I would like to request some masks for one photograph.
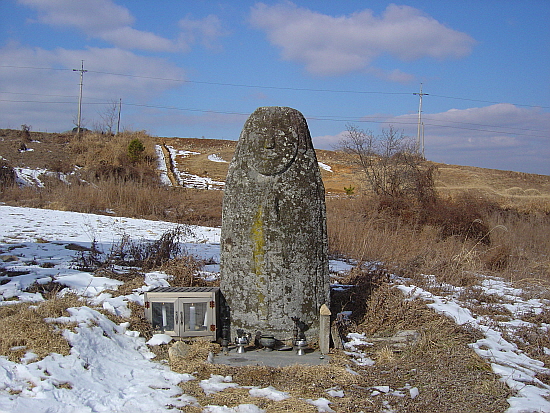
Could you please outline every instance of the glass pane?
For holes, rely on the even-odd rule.
[[[184,319],[184,327],[185,331],[206,331],[208,326],[207,311],[207,302],[199,302],[197,303],[183,303]]]
[[[152,302],[152,320],[153,328],[158,330],[165,331],[174,331],[174,303]]]

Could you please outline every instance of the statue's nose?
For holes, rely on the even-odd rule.
[[[264,143],[264,147],[267,149],[274,149],[275,145],[275,141],[274,136],[270,134],[270,135],[267,136]]]

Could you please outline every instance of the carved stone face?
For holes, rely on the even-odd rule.
[[[286,170],[295,159],[298,150],[299,140],[297,131],[288,118],[282,117],[280,113],[269,112],[258,118],[252,120],[252,124],[247,137],[250,154],[250,165],[258,172],[264,175],[276,175]]]

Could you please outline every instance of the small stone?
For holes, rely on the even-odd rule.
[[[177,341],[173,344],[172,344],[168,350],[169,357],[171,361],[176,359],[179,358],[185,358],[188,354],[190,350],[190,345],[189,345],[182,341]]]

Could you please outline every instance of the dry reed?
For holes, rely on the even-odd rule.
[[[474,204],[468,204],[468,209],[474,209],[475,214],[469,212],[465,218],[450,210],[449,204],[445,209],[445,216],[456,214],[455,222],[466,222],[453,228],[445,220],[437,221],[437,210],[431,218],[424,219],[424,223],[414,219],[406,221],[402,215],[397,217],[377,208],[376,200],[363,198],[340,198],[327,200],[327,208],[330,250],[332,254],[354,258],[360,261],[382,261],[392,271],[410,276],[420,274],[436,274],[439,281],[463,286],[475,283],[475,273],[500,275],[510,280],[532,279],[550,283],[550,216],[542,212],[526,214],[503,210],[493,206],[487,207],[481,203],[481,207],[476,213]],[[474,218],[470,226],[466,225],[467,219]],[[464,206],[458,206],[461,214]]]

